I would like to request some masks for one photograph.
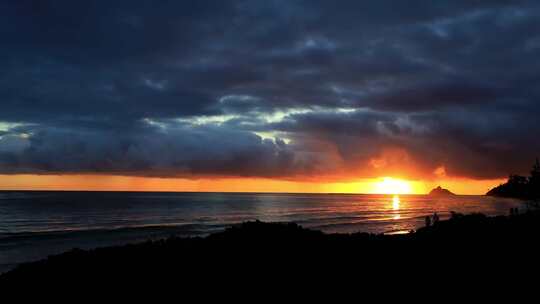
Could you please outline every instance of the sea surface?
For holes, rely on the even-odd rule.
[[[130,192],[0,192],[0,272],[8,270],[20,263],[44,258],[49,255],[61,253],[75,247],[84,249],[137,242],[174,236],[202,236],[222,230],[231,225],[250,220],[258,220],[272,222],[295,222],[305,227],[332,233],[370,232],[375,233],[403,233],[423,226],[425,216],[437,212],[441,219],[449,218],[450,211],[465,213],[480,212],[489,215],[507,214],[511,207],[521,207],[521,201],[481,196],[459,196],[438,198],[421,195],[301,194],[236,193],[152,193]]]

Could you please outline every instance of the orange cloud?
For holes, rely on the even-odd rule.
[[[446,173],[446,169],[445,166],[438,166],[433,172],[436,177],[441,178],[445,178],[447,177]]]

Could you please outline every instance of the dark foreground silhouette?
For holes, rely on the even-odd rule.
[[[470,274],[460,279],[471,279],[479,275],[487,275],[494,270],[524,268],[515,265],[518,261],[535,262],[538,258],[537,244],[540,239],[540,213],[531,211],[520,215],[513,209],[511,216],[486,217],[480,214],[464,215],[454,214],[450,220],[433,222],[430,226],[404,235],[377,235],[364,233],[348,234],[328,234],[303,228],[295,224],[247,222],[204,238],[174,238],[137,244],[84,251],[75,249],[69,252],[40,261],[21,265],[0,277],[0,286],[38,284],[49,284],[60,286],[65,283],[90,284],[95,288],[100,285],[115,286],[121,282],[152,282],[167,281],[182,286],[235,285],[239,287],[276,277],[280,283],[302,280],[332,280],[332,278],[352,275],[356,277],[372,280],[393,278],[406,274],[408,278],[418,277],[429,280],[434,277],[451,273],[458,275]]]
[[[485,195],[492,196],[501,197],[518,198],[532,200],[540,200],[540,163],[537,158],[536,161],[532,168],[530,172],[530,176],[527,177],[514,174],[510,175],[507,182],[496,187],[488,191]]]

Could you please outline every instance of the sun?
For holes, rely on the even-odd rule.
[[[385,177],[379,181],[374,184],[373,193],[380,194],[408,194],[412,193],[412,187],[410,182],[390,177]]]

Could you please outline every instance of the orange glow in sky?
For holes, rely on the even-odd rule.
[[[311,181],[303,181],[240,177],[222,178],[203,178],[197,179],[175,178],[135,177],[104,175],[0,175],[0,190],[77,190],[100,191],[185,191],[208,192],[280,192],[303,193],[348,193],[389,194],[424,194],[439,185],[458,194],[484,194],[491,188],[505,181],[505,179],[485,180],[479,180],[460,178],[453,179],[449,178],[431,181],[410,180],[388,177],[365,179],[343,182]]]

